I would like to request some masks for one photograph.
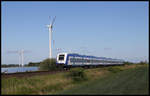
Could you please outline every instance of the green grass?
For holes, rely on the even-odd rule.
[[[93,94],[141,94],[148,94],[148,64],[146,65],[134,65],[105,67],[89,69],[86,69],[85,71],[87,78],[87,80],[75,83],[72,78],[68,78],[67,75],[70,73],[61,73],[44,75],[27,77],[19,78],[11,77],[13,78],[1,78],[1,89],[2,95],[7,94],[13,94],[11,95],[18,94],[28,94],[26,95],[32,94],[36,94],[40,95],[47,94]]]
[[[148,67],[146,66],[141,66],[137,67],[125,70],[126,71],[121,71],[116,73],[112,73],[107,76],[98,79],[87,83],[83,84],[71,89],[60,92],[59,94],[109,94],[107,95],[114,94],[128,94],[126,95],[133,94],[139,94],[144,95],[142,94],[146,94],[150,93],[148,91],[149,84],[148,79]]]
[[[46,94],[50,92],[51,93],[55,93],[55,91],[58,91],[63,89],[64,87],[64,85],[66,85],[70,83],[70,80],[69,79],[64,77],[64,74],[66,73],[60,73],[56,74],[52,74],[40,76],[36,76],[20,78],[12,77],[14,78],[2,78],[1,84],[2,84],[1,88],[2,94]]]
[[[72,79],[67,77],[66,75],[70,74],[68,73],[64,73],[65,72],[61,73],[45,75],[35,76],[19,78],[18,77],[4,78],[1,79],[1,91],[3,95],[6,94],[26,94],[24,95],[29,94],[40,94],[38,95],[45,94],[53,94],[63,90],[71,88],[82,83],[84,82],[82,82],[74,83]],[[103,70],[99,71],[100,68],[96,68],[98,69],[90,69],[86,70],[87,75],[88,73],[88,78],[94,77],[91,79],[89,80],[91,80],[97,77],[98,74],[99,76],[101,72],[105,72],[105,70]]]

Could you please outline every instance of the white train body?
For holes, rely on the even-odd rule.
[[[103,57],[97,57],[93,56],[81,55],[73,53],[59,53],[56,58],[56,61],[57,65],[72,66],[84,66],[88,65],[86,66],[97,65],[122,65],[124,61],[119,59],[115,59]]]

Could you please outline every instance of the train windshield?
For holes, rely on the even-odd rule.
[[[59,55],[59,60],[64,60],[64,55]]]

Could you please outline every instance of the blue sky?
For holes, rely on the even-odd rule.
[[[18,64],[18,59],[19,57],[17,53],[9,54],[8,55],[7,51],[14,51],[22,49],[30,51],[30,53],[24,53],[24,61],[27,65],[28,62],[38,62],[48,58],[49,54],[49,37],[48,28],[45,26],[50,23],[49,16],[56,16],[56,20],[53,27],[53,40],[56,40],[53,44],[53,57],[56,57],[57,52],[72,52],[81,54],[98,56],[122,59],[129,61],[136,62],[143,60],[148,60],[148,47],[149,31],[148,26],[149,22],[148,17],[148,2],[116,2],[118,1],[110,2],[65,2],[29,2],[25,1],[19,2],[16,1],[12,2],[2,2],[2,17],[1,15],[2,23],[1,35],[2,49],[1,47],[2,64]],[[57,50],[57,48],[61,48],[61,50]]]

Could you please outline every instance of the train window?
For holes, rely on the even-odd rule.
[[[64,55],[59,55],[59,60],[64,60]]]
[[[74,58],[70,58],[70,62],[75,62],[75,59]]]
[[[90,63],[90,60],[87,60],[88,63]]]
[[[80,58],[70,58],[70,62],[78,62],[76,63],[81,62],[82,62],[82,59]]]

